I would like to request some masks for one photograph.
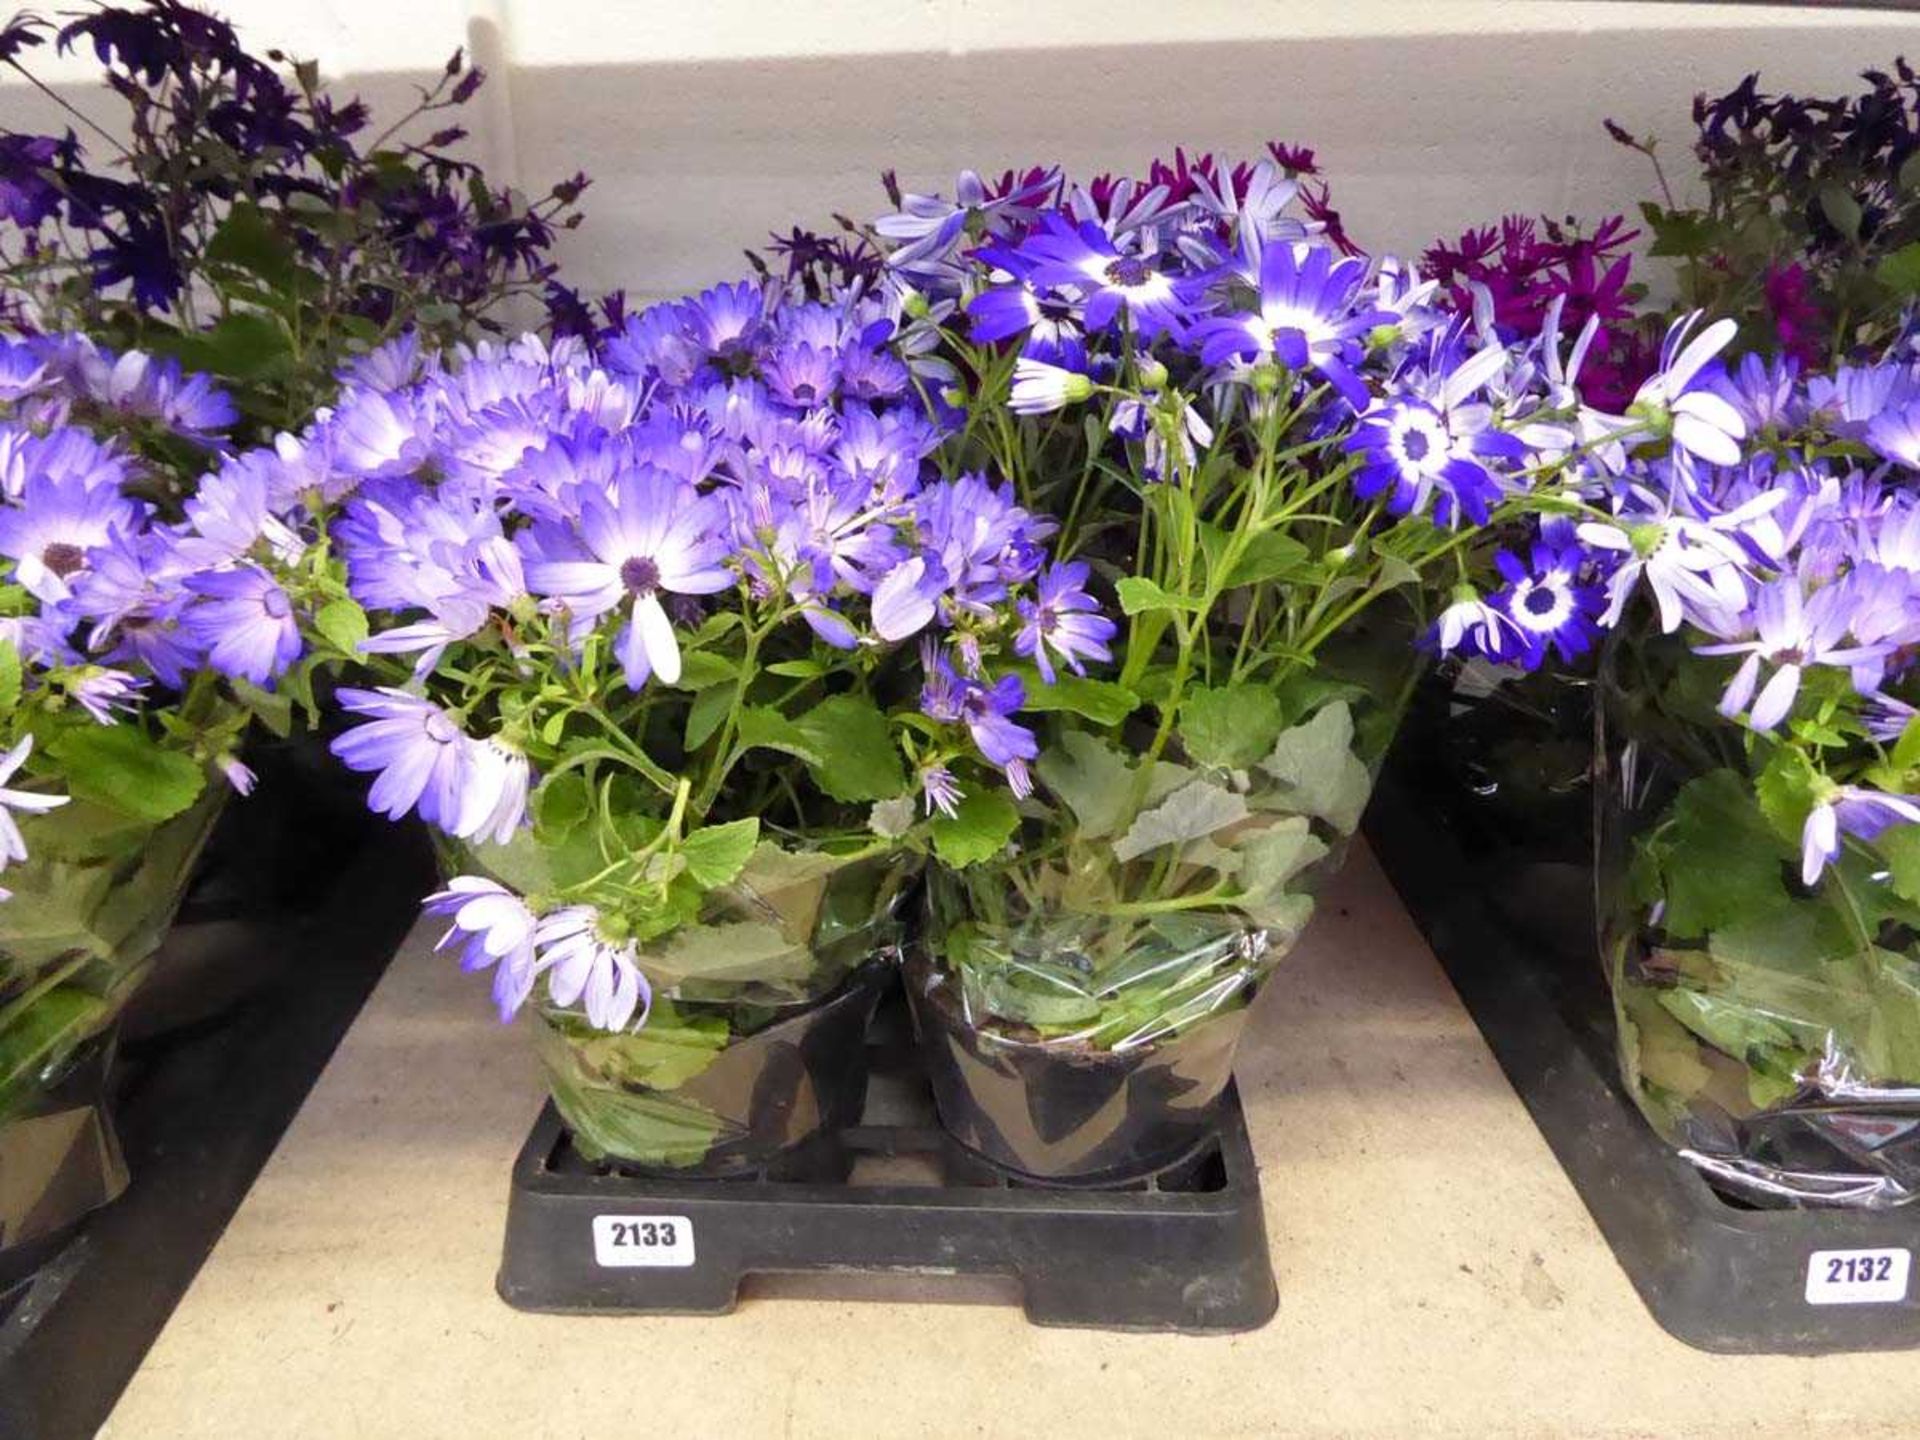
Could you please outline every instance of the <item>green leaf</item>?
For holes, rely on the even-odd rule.
[[[191,367],[227,378],[248,381],[283,378],[292,370],[292,352],[286,333],[273,318],[255,311],[237,311],[223,318],[212,329],[181,337],[174,347],[182,361]]]
[[[1920,242],[1913,242],[1882,258],[1875,269],[1875,276],[1897,295],[1904,297],[1920,296]]]
[[[757,748],[771,749],[795,756],[811,766],[820,766],[825,760],[806,732],[777,711],[767,707],[749,707],[739,714],[737,744],[741,750]]]
[[[1309,568],[1310,553],[1305,545],[1287,535],[1275,531],[1262,533],[1254,537],[1226,575],[1219,588],[1229,589],[1300,576]]]
[[[257,206],[237,202],[207,244],[204,257],[209,261],[242,269],[268,282],[271,289],[284,293],[294,291],[303,280],[311,280],[301,272],[292,246],[273,226]]]
[[[177,751],[165,749],[134,724],[122,723],[109,726],[89,725],[64,731],[47,748],[64,769],[70,794],[151,822],[166,820],[190,807],[205,786],[204,770],[192,758]]]
[[[1755,795],[1761,809],[1777,834],[1785,840],[1797,842],[1812,806],[1815,771],[1805,753],[1793,745],[1777,745],[1755,781]]]
[[[1083,716],[1106,728],[1118,727],[1140,705],[1140,699],[1134,692],[1116,683],[1060,673],[1051,685],[1042,682],[1030,666],[1015,667],[1024,681],[1026,697],[1021,709],[1036,713],[1071,713]]]
[[[962,868],[989,859],[998,854],[1011,838],[1019,822],[1018,812],[1009,796],[999,789],[986,789],[976,786],[960,801],[954,816],[936,815],[931,825],[934,849],[941,861],[954,868]]]
[[[1351,712],[1344,699],[1323,706],[1311,719],[1282,733],[1260,767],[1283,785],[1285,805],[1296,811],[1324,819],[1343,835],[1355,832],[1372,790],[1368,768],[1351,750],[1353,731]]]
[[[1693,779],[1681,790],[1672,807],[1670,822],[1658,839],[1667,903],[1662,925],[1672,937],[1686,939],[1781,910],[1791,901],[1783,882],[1783,863],[1793,858],[1792,850],[1764,816],[1744,776],[1724,768]]]
[[[1685,257],[1698,255],[1713,247],[1719,228],[1702,213],[1694,211],[1670,211],[1652,203],[1642,203],[1641,213],[1654,237],[1648,254],[1658,257]]]
[[[229,685],[238,701],[275,736],[285,738],[291,734],[294,702],[292,697],[280,691],[268,691],[242,678],[231,678]]]
[[[1859,201],[1846,186],[1837,181],[1829,181],[1821,186],[1818,192],[1818,200],[1823,214],[1839,235],[1850,243],[1858,241],[1864,214]]]
[[[1887,862],[1891,885],[1897,894],[1908,901],[1920,903],[1920,825],[1900,825],[1886,830],[1874,843],[1874,848]]]
[[[332,601],[320,608],[313,620],[316,630],[340,650],[350,656],[358,656],[358,646],[369,636],[369,623],[365,610],[352,598],[340,598]]]
[[[1909,193],[1920,193],[1920,151],[1916,151],[1905,160],[1897,173],[1896,184],[1901,191]]]
[[[744,921],[684,926],[662,945],[648,947],[641,957],[642,967],[660,983],[672,985],[695,979],[704,981],[767,982],[805,978],[814,969],[814,958],[806,944],[795,944],[779,926],[765,921]]]
[[[593,806],[592,792],[583,774],[578,769],[550,777],[542,782],[533,794],[531,805],[536,836],[546,843],[563,840],[588,820]]]
[[[766,673],[784,678],[801,679],[815,678],[826,673],[828,667],[818,660],[811,658],[802,658],[771,663],[765,667]]]
[[[1157,806],[1141,814],[1114,847],[1115,858],[1124,862],[1168,844],[1178,844],[1205,836],[1247,818],[1249,812],[1245,798],[1207,780],[1194,780],[1172,793]]]
[[[734,679],[738,673],[737,666],[724,656],[708,651],[690,651],[682,653],[682,672],[674,688],[692,692],[699,692]]]
[[[1239,684],[1224,687],[1194,689],[1182,703],[1179,714],[1180,736],[1188,756],[1198,764],[1238,769],[1250,766],[1270,751],[1279,736],[1283,718],[1279,698],[1269,686]]]
[[[704,888],[711,889],[729,884],[737,877],[752,855],[759,839],[759,821],[756,816],[694,831],[681,842],[680,853],[687,866],[687,873]]]
[[[1242,858],[1237,877],[1244,893],[1251,898],[1281,891],[1298,874],[1324,858],[1329,852],[1328,845],[1312,832],[1309,821],[1305,817],[1289,816],[1280,819],[1238,845]]]
[[[0,715],[11,713],[18,705],[22,688],[22,664],[17,648],[9,641],[0,641]]]
[[[906,773],[887,720],[873,702],[859,696],[845,695],[827,699],[798,718],[794,727],[820,758],[811,765],[815,781],[829,797],[851,803],[885,800],[898,795],[907,787]]]
[[[1116,590],[1123,612],[1129,616],[1149,611],[1161,610],[1194,612],[1200,608],[1197,601],[1169,593],[1153,581],[1139,576],[1127,576],[1117,583]]]
[[[686,749],[696,751],[706,743],[720,727],[730,710],[733,698],[732,692],[719,688],[710,688],[697,693],[688,711],[684,733]]]
[[[1110,835],[1118,826],[1129,803],[1134,774],[1124,758],[1103,741],[1082,731],[1067,731],[1058,745],[1047,748],[1036,761],[1036,772],[1043,785],[1073,812],[1082,838],[1095,839]]]

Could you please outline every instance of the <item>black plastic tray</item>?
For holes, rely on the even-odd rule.
[[[1674,1337],[1703,1350],[1726,1353],[1818,1354],[1920,1348],[1920,1207],[1877,1212],[1806,1209],[1757,1210],[1727,1200],[1648,1126],[1620,1079],[1613,1048],[1612,1012],[1598,960],[1573,937],[1591,935],[1591,897],[1574,866],[1476,863],[1475,825],[1456,816],[1431,764],[1403,751],[1382,775],[1365,828],[1370,844],[1524,1104],[1651,1314]],[[1834,1264],[1827,1252],[1908,1252],[1905,1298],[1871,1303],[1811,1303],[1808,1284]]]
[[[577,1153],[551,1104],[542,1111],[515,1165],[498,1293],[517,1309],[558,1313],[717,1314],[732,1311],[747,1275],[819,1272],[1010,1276],[1019,1284],[1026,1317],[1035,1324],[1138,1331],[1235,1332],[1258,1328],[1278,1309],[1256,1170],[1237,1093],[1228,1089],[1217,1133],[1176,1164],[1127,1189],[1078,1189],[1026,1180],[957,1145],[939,1128],[896,994],[875,1021],[872,1075],[862,1122],[752,1176],[721,1179],[657,1178],[587,1161]]]

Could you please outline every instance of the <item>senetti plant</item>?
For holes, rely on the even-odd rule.
[[[965,712],[969,685],[1011,713],[1023,696],[1016,783],[1006,791],[932,785],[927,798],[964,821],[959,834],[935,835],[934,918],[926,943],[971,1023],[1023,1041],[1125,1052],[1166,1040],[1211,1013],[1236,1011],[1309,919],[1313,873],[1354,832],[1431,627],[1448,643],[1486,620],[1475,567],[1492,574],[1483,528],[1527,498],[1575,445],[1575,405],[1557,354],[1506,340],[1437,304],[1435,283],[1356,255],[1317,185],[1295,215],[1312,156],[1275,146],[1269,159],[1231,169],[1208,158],[1156,166],[1146,178],[1071,184],[1055,169],[961,180],[954,199],[912,195],[872,228],[888,288],[905,296],[908,344],[952,378],[942,398],[960,412],[939,463],[1002,473],[1026,510],[1060,516],[1055,570],[1021,611],[1017,665],[998,669],[958,634],[929,651],[923,674],[925,712],[934,720]],[[1556,593],[1525,611],[1526,634],[1543,647],[1583,625]]]
[[[579,341],[521,342],[430,359],[399,347],[366,364],[329,423],[378,462],[346,503],[332,535],[370,632],[359,646],[383,682],[339,691],[356,723],[333,746],[348,766],[374,776],[369,804],[393,817],[415,811],[444,834],[452,878],[429,902],[470,969],[491,968],[501,1017],[538,1005],[560,1105],[584,1144],[640,1160],[690,1164],[729,1134],[729,1117],[687,1100],[634,1115],[631,1093],[684,1090],[729,1046],[789,1007],[819,1000],[893,938],[889,922],[908,847],[979,850],[1031,783],[1032,735],[1013,720],[1028,692],[1007,666],[1057,608],[1092,626],[1077,570],[1048,563],[1052,523],[1021,507],[1003,479],[972,471],[940,476],[927,461],[943,438],[896,336],[896,315],[875,295],[809,302],[781,287],[740,282],[635,315],[594,360]]]
[[[0,59],[67,112],[72,124],[60,135],[0,130],[0,268],[11,322],[37,329],[82,331],[115,348],[140,347],[221,377],[238,404],[237,438],[260,440],[305,423],[344,362],[404,330],[444,342],[473,333],[503,301],[548,287],[554,269],[546,254],[557,229],[572,226],[584,176],[566,180],[535,201],[495,187],[457,151],[466,133],[456,118],[486,78],[456,54],[411,110],[382,127],[364,103],[331,95],[313,64],[248,50],[225,20],[176,0],[88,9],[58,28],[29,13],[0,28]],[[32,53],[50,39],[59,51],[89,51],[100,60],[104,85],[124,112],[70,103],[34,79]]]
[[[0,775],[0,1100],[2,1120],[115,1014],[160,940],[184,889],[194,857],[229,790],[252,788],[235,752],[254,713],[278,713],[287,702],[264,688],[297,663],[310,665],[298,628],[303,591],[283,589],[269,568],[300,575],[304,541],[272,509],[254,474],[219,463],[218,445],[235,412],[227,395],[166,359],[103,351],[81,336],[0,340]]]
[[[1793,360],[1749,356],[1729,372],[1714,356],[1734,339],[1731,320],[1694,333],[1678,326],[1668,362],[1624,417],[1639,427],[1664,416],[1664,440],[1621,435],[1614,417],[1584,416],[1585,447],[1507,590],[1489,598],[1487,622],[1457,636],[1460,649],[1528,667],[1546,658],[1520,623],[1533,595],[1549,589],[1570,612],[1612,632],[1602,675],[1616,771],[1608,821],[1626,857],[1612,869],[1612,912],[1603,919],[1628,1074],[1654,1123],[1729,1185],[1756,1197],[1899,1204],[1920,1189],[1920,1170],[1886,1127],[1920,1075],[1920,1009],[1915,1008],[1915,926],[1920,923],[1920,740],[1911,656],[1920,631],[1913,494],[1920,471],[1920,367],[1909,339],[1883,361],[1802,379]]]

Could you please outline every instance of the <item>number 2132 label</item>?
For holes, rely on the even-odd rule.
[[[1806,1303],[1817,1305],[1901,1303],[1908,1294],[1912,1252],[1904,1248],[1821,1250],[1810,1254],[1805,1285]]]
[[[652,1216],[600,1215],[593,1218],[592,1231],[596,1263],[602,1267],[619,1268],[648,1267],[691,1267],[696,1261],[692,1226],[684,1216]]]

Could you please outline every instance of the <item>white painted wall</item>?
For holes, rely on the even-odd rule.
[[[883,201],[873,176],[891,164],[910,188],[945,188],[954,169],[1058,160],[1077,170],[1136,167],[1177,143],[1252,154],[1270,137],[1315,146],[1350,228],[1371,248],[1407,250],[1505,210],[1593,215],[1631,206],[1651,185],[1643,162],[1604,137],[1601,117],[1669,136],[1674,168],[1684,174],[1689,99],[1759,68],[1770,87],[1828,90],[1905,50],[1920,59],[1920,14],[1860,9],[1558,0],[788,0],[229,0],[222,7],[255,41],[318,57],[326,71],[386,105],[465,42],[495,74],[476,117],[476,150],[495,169],[530,187],[582,168],[594,176],[586,225],[563,243],[569,278],[591,291],[621,284],[644,296],[682,292],[738,272],[739,251],[779,224],[876,213]],[[0,87],[0,116],[14,126],[44,122],[46,103],[19,86]],[[85,77],[88,66],[68,59],[59,78]]]

